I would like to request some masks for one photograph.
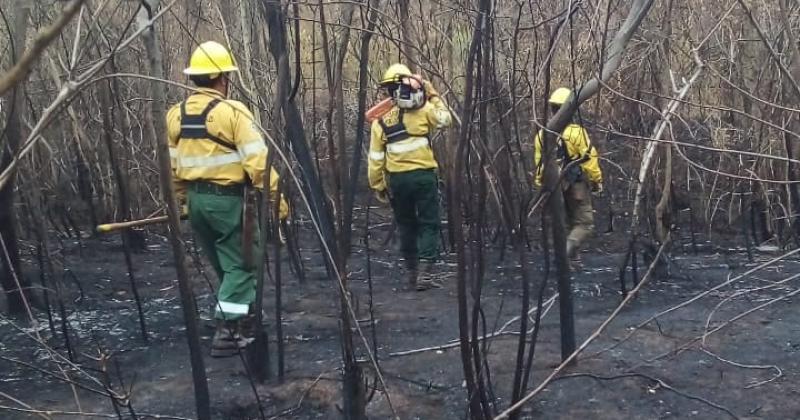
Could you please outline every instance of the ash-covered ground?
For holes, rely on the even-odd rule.
[[[754,250],[751,262],[745,250],[702,243],[697,253],[675,242],[670,253],[673,263],[669,275],[653,279],[586,350],[581,359],[526,406],[523,418],[552,419],[800,419],[800,319],[795,292],[800,293],[800,260],[793,256],[756,271],[634,331],[636,324],[781,255],[783,251],[767,247]],[[63,240],[56,269],[66,323],[52,293],[53,331],[44,312],[36,312],[37,324],[4,318],[0,323],[0,402],[2,419],[43,418],[24,410],[32,409],[117,415],[109,399],[99,394],[109,381],[116,392],[129,392],[133,413],[194,418],[191,371],[171,251],[164,238],[151,233],[147,252],[134,255],[135,275],[144,306],[149,340],[143,341],[118,236],[84,239],[80,250],[75,241]],[[377,353],[393,407],[402,419],[456,419],[465,417],[465,393],[458,347],[436,348],[450,344],[459,336],[453,254],[439,267],[445,288],[422,293],[406,291],[391,246],[382,245],[390,227],[386,218],[374,222],[368,269],[364,242],[357,243],[349,267],[354,300],[363,333],[372,341],[367,273],[371,273]],[[282,382],[274,377],[263,384],[251,384],[241,359],[205,359],[215,419],[260,419],[256,392],[265,418],[310,419],[339,418],[340,359],[338,292],[322,267],[318,243],[309,238],[300,246],[307,280],[300,284],[283,258],[283,323],[286,375]],[[520,323],[507,323],[521,312],[521,280],[511,253],[488,247],[482,303],[488,330],[505,329],[488,344],[492,390],[499,410],[508,406]],[[598,234],[582,255],[582,268],[573,274],[577,341],[585,340],[622,301],[617,274],[621,257],[612,234]],[[560,360],[558,300],[544,313],[529,388],[534,388]],[[202,342],[206,356],[214,326],[211,320],[213,274],[207,280],[189,259],[201,320]],[[265,326],[270,336],[270,356],[274,375],[276,368],[274,286],[268,283],[265,294]],[[370,418],[391,418],[391,410],[383,392],[375,392],[367,408]],[[530,252],[535,291],[544,277],[541,253]],[[555,278],[552,273],[545,288],[545,301],[555,293]],[[27,274],[38,279],[36,261],[31,256],[26,267]],[[64,332],[68,333],[73,362],[68,363]],[[374,384],[371,365],[364,363],[366,377]],[[130,408],[118,407],[123,418],[131,418]],[[78,418],[54,413],[51,418]],[[357,336],[361,356],[367,359]]]

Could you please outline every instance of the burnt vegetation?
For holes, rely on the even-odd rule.
[[[650,0],[299,1],[285,0],[0,0],[0,285],[0,418],[238,419],[317,418],[483,419],[564,418],[796,418],[800,385],[800,315],[794,313],[800,266],[800,109],[800,6],[792,1]],[[265,251],[259,265],[256,340],[236,357],[219,361],[206,358],[218,279],[199,252],[173,193],[164,113],[193,88],[181,71],[195,46],[209,39],[227,45],[240,65],[229,94],[252,109],[293,212],[287,223],[263,196],[257,210]],[[364,112],[381,99],[376,88],[383,69],[401,61],[433,82],[451,109],[455,124],[432,137],[442,202],[443,289],[419,293],[403,291],[392,210],[373,199],[365,176],[370,134]],[[557,137],[571,121],[584,126],[600,154],[605,189],[594,201],[594,235],[582,249],[580,267],[568,259],[564,200],[560,188],[566,169],[557,163]],[[533,139],[543,129],[544,182],[534,188]],[[564,85],[574,93],[555,113],[547,104],[549,93]],[[134,224],[104,235],[95,227],[109,220]],[[135,221],[153,218],[163,223],[138,226]]]

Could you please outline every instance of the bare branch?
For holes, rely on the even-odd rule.
[[[6,70],[4,75],[0,80],[0,97],[4,94],[28,75],[34,63],[53,40],[60,34],[62,30],[81,9],[85,0],[73,0],[67,4],[58,19],[49,26],[43,29],[34,39],[31,46],[11,69]],[[21,48],[24,46],[19,45],[14,48]]]

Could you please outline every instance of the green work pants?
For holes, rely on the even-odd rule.
[[[390,173],[388,179],[392,206],[399,231],[403,257],[408,261],[418,260],[434,261],[439,258],[439,241],[440,225],[438,184],[437,175],[433,169],[427,170],[415,170],[406,172]]]
[[[568,234],[567,240],[571,243],[570,247],[576,252],[580,247],[592,234],[594,230],[593,210],[590,187],[586,181],[581,180],[570,184],[564,192],[565,205]]]
[[[215,315],[217,319],[235,320],[247,315],[251,304],[255,301],[256,291],[256,268],[247,266],[243,255],[242,234],[243,200],[242,196],[205,193],[189,190],[188,198],[190,223],[200,246],[209,259],[219,278],[218,302]],[[255,244],[251,249],[254,255],[258,255]]]

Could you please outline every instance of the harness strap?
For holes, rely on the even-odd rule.
[[[209,132],[206,125],[208,114],[222,101],[217,98],[211,100],[201,114],[193,115],[186,114],[186,101],[182,102],[180,106],[181,116],[181,129],[178,141],[185,139],[200,140],[209,140],[217,144],[222,147],[230,150],[237,151],[237,146]]]
[[[390,126],[387,125],[383,119],[379,119],[379,124],[382,128],[387,139],[387,143],[392,143],[404,140],[410,137],[408,133],[405,125],[403,122],[403,118],[405,111],[404,109],[399,109],[398,123]]]
[[[408,139],[412,137],[423,137],[429,140],[427,135],[423,136],[414,136],[409,133],[403,121],[403,117],[406,110],[401,108],[399,111],[398,123],[390,126],[386,124],[383,119],[378,119],[379,124],[383,130],[388,144],[394,143]]]
[[[591,156],[592,152],[595,148],[592,142],[587,139],[586,140],[588,147],[584,154],[573,159],[569,156],[567,147],[564,138],[559,138],[558,148],[560,153],[562,157],[562,164],[565,166],[570,163],[577,160],[584,161],[588,160]]]

